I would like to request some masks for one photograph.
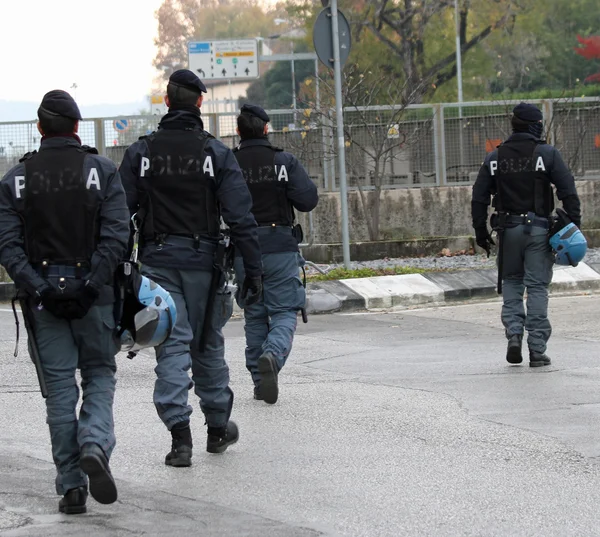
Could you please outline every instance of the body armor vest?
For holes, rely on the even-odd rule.
[[[269,146],[250,146],[233,151],[234,152],[252,196],[253,202],[252,212],[259,226],[279,225],[284,226],[292,226],[294,219],[293,209],[286,193],[287,180],[279,180],[275,164],[275,156],[279,149]]]
[[[68,265],[89,264],[98,242],[100,205],[102,197],[97,190],[99,175],[88,190],[83,168],[87,150],[79,147],[63,147],[44,150],[33,154],[25,159],[24,210],[26,247],[29,261],[34,264],[46,262],[53,264]],[[97,152],[93,149],[89,148],[89,152]]]
[[[140,206],[142,225],[141,236],[146,240],[154,240],[169,235],[177,235],[196,238],[201,235],[219,237],[220,215],[215,194],[215,180],[204,169],[206,157],[204,150],[208,138],[207,134],[196,131],[175,129],[163,129],[148,137],[150,167],[140,179],[141,189]],[[214,174],[215,162],[210,167]]]
[[[554,208],[554,198],[549,176],[539,164],[535,152],[538,142],[530,140],[504,142],[498,149],[498,160],[495,175],[497,190],[495,204],[497,211],[513,214],[525,214],[533,211],[538,217],[549,217]]]

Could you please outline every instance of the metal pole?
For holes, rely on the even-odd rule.
[[[350,269],[350,258],[348,218],[348,209],[345,156],[344,122],[343,115],[341,68],[339,44],[339,34],[338,17],[337,0],[331,0],[331,11],[332,23],[334,66],[335,92],[337,129],[338,153],[340,185],[340,195],[342,219],[342,244],[344,264],[347,269]]]
[[[324,121],[321,115],[320,87],[319,72],[319,63],[318,59],[315,59],[315,72],[316,94],[316,120],[321,127],[321,135],[323,151],[323,157],[322,161],[323,171],[323,186],[326,190],[328,182],[328,167],[325,156],[326,154],[326,143]]]
[[[297,124],[297,116],[296,109],[297,111],[296,96],[296,77],[295,73],[294,50],[294,44],[292,41],[291,46],[292,55],[291,64],[292,88],[292,105],[294,113],[293,112],[294,128]]]
[[[455,0],[455,25],[456,53],[457,71],[458,93],[458,99],[459,103],[463,103],[462,73],[461,43],[460,40],[460,30],[459,11],[458,0]]]
[[[461,104],[463,100],[462,71],[462,56],[460,36],[460,30],[459,9],[458,0],[455,0],[455,28],[456,50],[457,75],[458,93],[458,99],[459,107],[458,105],[459,125],[459,161],[461,168],[461,172],[464,165],[464,151],[463,128],[463,121],[462,108]]]

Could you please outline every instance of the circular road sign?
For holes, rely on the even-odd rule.
[[[315,22],[313,30],[313,41],[316,53],[322,63],[330,68],[334,68],[333,55],[333,36],[331,18],[331,8],[327,7],[320,12]],[[341,66],[344,65],[350,53],[351,45],[351,33],[349,24],[343,13],[338,10],[338,28]]]
[[[130,126],[128,120],[126,119],[118,119],[113,121],[113,127],[116,131],[120,132],[124,132],[128,130]]]

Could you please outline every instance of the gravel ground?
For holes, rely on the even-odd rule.
[[[476,255],[460,255],[447,257],[435,256],[431,256],[416,258],[387,258],[370,261],[355,261],[351,262],[351,269],[368,268],[389,268],[397,266],[406,266],[425,269],[452,270],[494,268],[496,261],[495,255],[488,259],[485,254],[478,254]],[[592,263],[600,263],[600,248],[588,250],[583,262]],[[327,272],[339,267],[343,267],[343,263],[337,263],[335,264],[317,264],[319,268]],[[307,272],[308,274],[317,273],[317,270],[309,265]]]

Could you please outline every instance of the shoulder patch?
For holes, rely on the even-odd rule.
[[[37,150],[33,150],[35,151],[28,152],[19,159],[19,162],[23,162],[29,159],[34,156],[37,152]]]
[[[82,145],[81,149],[85,152],[87,153],[94,154],[99,154],[98,150],[94,147],[89,146],[85,145]]]
[[[140,136],[138,139],[139,140],[144,140],[149,139],[151,140],[154,136],[156,133],[156,131],[153,131],[152,133]]]

